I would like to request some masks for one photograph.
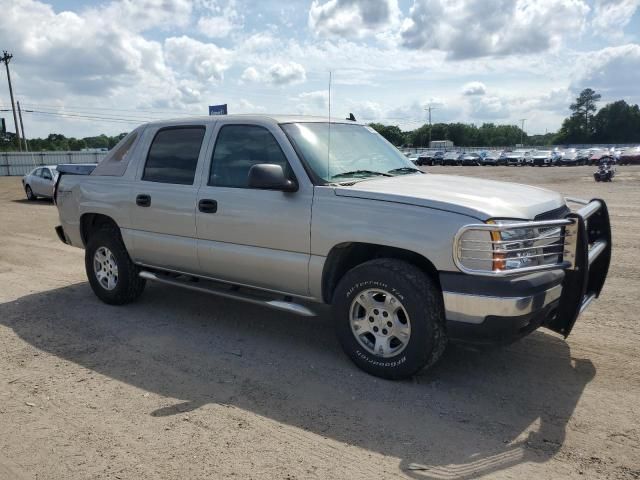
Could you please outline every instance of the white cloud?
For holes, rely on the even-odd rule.
[[[285,62],[283,63],[277,63],[273,65],[266,71],[270,82],[276,85],[284,85],[306,81],[306,72],[303,66],[295,62]]]
[[[279,62],[273,64],[266,68],[258,68],[251,66],[246,68],[240,76],[240,83],[262,83],[279,86],[290,85],[300,83],[306,81],[306,71],[303,66],[295,62]]]
[[[197,28],[200,33],[210,38],[226,38],[232,31],[242,27],[242,21],[241,17],[236,9],[236,2],[232,0],[222,7],[216,3],[208,5],[208,10],[212,13],[199,17],[197,24]]]
[[[625,26],[629,23],[633,16],[640,6],[640,0],[596,0],[594,13],[592,22],[592,26],[595,31],[602,30],[599,32],[601,36],[615,35],[622,32]]]
[[[623,46],[608,47],[595,52],[585,54],[577,69],[571,84],[571,89],[575,95],[585,88],[591,88],[603,95],[603,100],[608,101],[623,99],[635,103],[640,103],[640,91],[638,87],[640,83],[640,44],[628,44]]]
[[[449,58],[458,59],[542,52],[559,46],[564,38],[574,36],[583,30],[590,7],[582,0],[414,0],[409,17],[404,20],[401,32],[402,44],[409,49],[440,50],[446,52]]]
[[[84,94],[102,94],[110,92],[120,86],[143,79],[146,75],[169,76],[162,55],[162,47],[158,42],[150,41],[139,35],[107,21],[108,16],[103,16],[92,10],[83,16],[67,11],[56,14],[49,5],[33,0],[17,0],[4,9],[0,18],[0,37],[5,44],[10,40],[13,47],[12,51],[19,61],[25,75],[60,83],[66,91]]]
[[[319,91],[304,92],[298,95],[297,99],[305,104],[309,105],[316,109],[324,110],[324,111],[328,110],[328,90],[317,90]]]
[[[240,81],[245,82],[256,82],[260,80],[261,76],[257,69],[253,67],[247,67],[243,72],[240,78]]]
[[[508,118],[510,115],[509,103],[505,99],[498,96],[488,96],[470,97],[470,109],[469,113],[471,118],[484,122],[489,120],[504,119]]]
[[[163,28],[179,26],[186,26],[189,22],[191,15],[193,2],[189,0],[118,0],[110,3],[105,7],[97,7],[92,12],[104,19],[105,23],[113,23],[134,32],[139,32],[154,28]]]
[[[308,22],[310,28],[317,34],[359,38],[371,33],[380,32],[396,24],[400,16],[397,0],[329,0],[324,2],[314,0],[309,11]]]
[[[476,82],[471,82],[467,83],[463,86],[462,91],[463,95],[468,96],[480,96],[486,94],[486,87],[483,83],[475,81]]]
[[[249,101],[245,99],[241,99],[236,103],[232,104],[230,107],[231,113],[261,113],[265,111],[265,107],[256,105]]]
[[[164,49],[165,58],[168,64],[183,68],[190,74],[201,81],[222,80],[224,71],[228,69],[230,65],[231,52],[212,43],[204,43],[184,35],[180,37],[170,37],[165,40]]]

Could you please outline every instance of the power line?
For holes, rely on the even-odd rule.
[[[58,116],[68,118],[80,118],[85,120],[94,121],[98,121],[110,123],[119,123],[136,124],[140,124],[142,121],[136,120],[120,119],[81,115],[62,113],[47,112],[35,110],[24,110],[25,113],[31,113],[35,114],[44,115]]]

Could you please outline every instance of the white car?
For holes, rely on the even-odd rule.
[[[49,165],[36,168],[22,178],[22,182],[28,201],[36,200],[38,197],[53,198],[55,184],[58,176],[58,172],[55,165]]]

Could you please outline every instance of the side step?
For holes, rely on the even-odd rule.
[[[156,273],[143,270],[138,274],[141,278],[183,288],[211,294],[231,299],[238,300],[263,306],[303,316],[316,316],[315,312],[304,306],[287,299],[291,297],[283,297],[280,299],[273,299],[274,294],[270,294],[261,292],[242,292],[240,288],[236,286],[223,284],[204,279],[199,279],[198,277],[174,276],[167,274]],[[268,298],[266,295],[272,295]]]

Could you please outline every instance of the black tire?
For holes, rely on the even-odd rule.
[[[93,292],[104,302],[111,305],[122,305],[136,300],[142,293],[145,287],[146,281],[139,276],[139,269],[131,260],[122,239],[118,228],[108,225],[101,228],[91,235],[88,241],[85,252],[85,267],[87,276]],[[115,287],[110,291],[102,285],[96,275],[93,264],[95,251],[104,246],[112,253],[117,267],[118,275]]]
[[[26,185],[25,189],[25,193],[28,201],[33,201],[37,200],[37,197],[33,192],[30,186],[28,185]]]
[[[368,261],[355,267],[344,275],[334,292],[332,309],[337,336],[345,352],[358,367],[370,374],[387,379],[399,379],[409,377],[432,365],[440,358],[447,344],[444,309],[441,291],[433,280],[417,267],[405,261],[385,258]],[[377,355],[366,350],[356,338],[351,328],[350,317],[352,303],[359,294],[368,289],[381,289],[396,297],[401,303],[409,317],[411,332],[406,347],[395,356],[386,357]]]

